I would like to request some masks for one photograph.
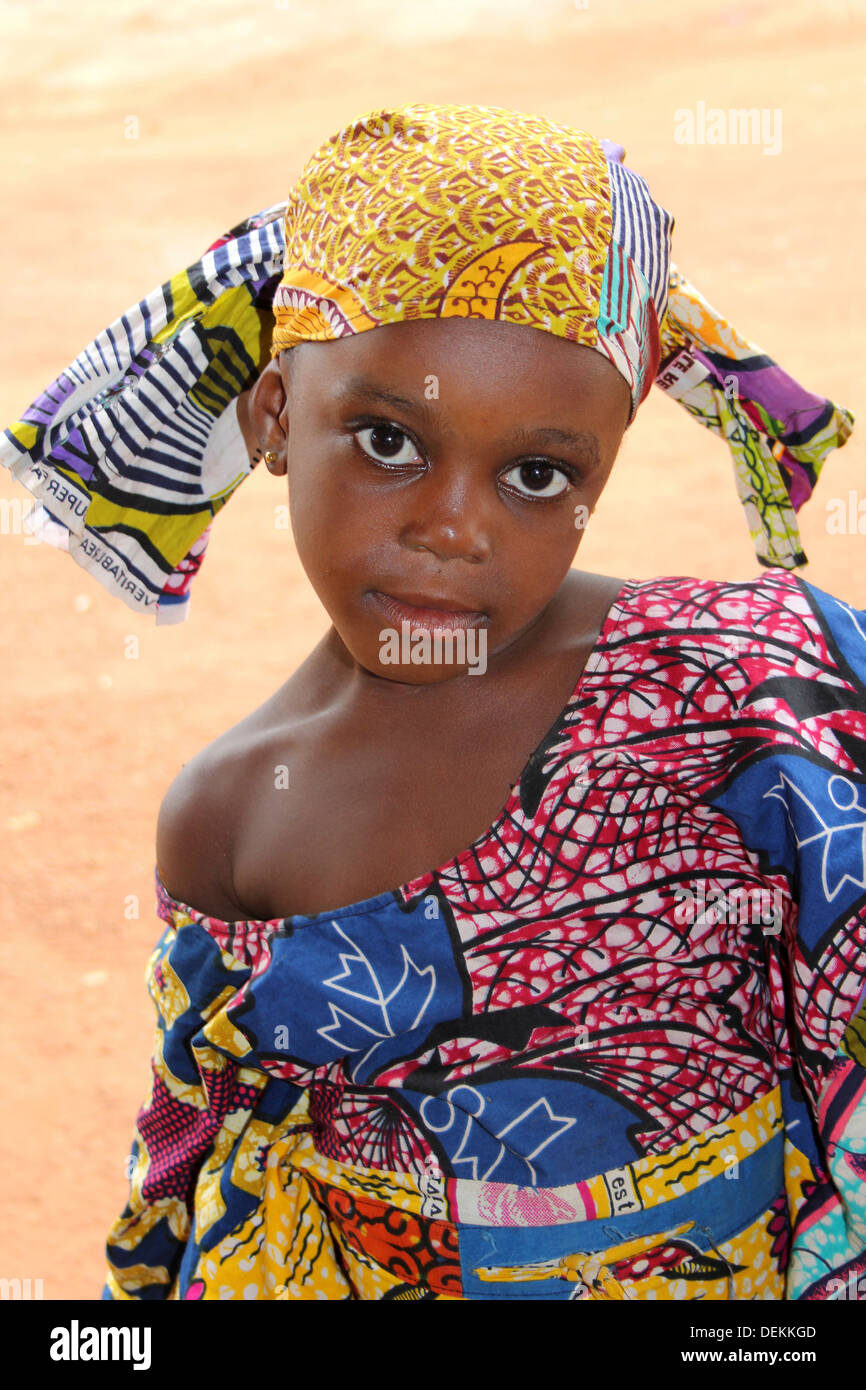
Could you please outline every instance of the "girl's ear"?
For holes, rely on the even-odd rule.
[[[280,359],[278,355],[270,361],[249,390],[238,397],[238,419],[251,459],[256,463],[263,455],[269,471],[276,475],[284,475],[287,470],[286,447],[286,434],[280,419],[286,405],[286,392],[280,365]]]

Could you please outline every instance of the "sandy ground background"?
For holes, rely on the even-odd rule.
[[[587,0],[435,1],[172,0],[171,6],[116,0],[6,0],[0,3],[0,158],[3,176],[0,426],[8,425],[104,326],[247,214],[284,197],[309,154],[347,121],[376,106],[413,101],[464,101],[532,110],[617,140],[675,219],[674,258],[713,303],[805,385],[850,407],[862,423],[845,449],[831,456],[801,523],[811,583],[866,607],[864,536],[827,534],[827,503],[853,490],[866,499],[866,428],[863,144],[866,109],[866,4],[767,0]],[[0,811],[2,1062],[0,1277],[43,1278],[46,1298],[95,1299],[102,1292],[104,1235],[126,1201],[125,1164],[136,1110],[147,1093],[154,1015],[142,981],[146,959],[161,932],[152,894],[156,815],[164,791],[184,761],[267,698],[303,658],[327,624],[284,532],[272,526],[284,483],[258,468],[218,518],[185,625],[158,629],[136,617],[66,556],[15,534],[0,535],[3,628]],[[726,448],[656,390],[630,431],[578,557],[583,568],[635,578],[667,573],[746,579],[758,573]],[[781,111],[783,149],[676,144],[674,111],[705,105]],[[30,497],[3,471],[0,497]],[[125,659],[125,638],[139,636],[139,659]],[[138,918],[125,916],[131,894],[140,902]]]

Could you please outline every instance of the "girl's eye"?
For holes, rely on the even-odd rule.
[[[504,481],[527,497],[550,498],[561,495],[567,488],[571,480],[562,469],[544,460],[530,460],[513,468],[503,475]]]
[[[410,464],[419,459],[416,447],[406,433],[393,424],[382,423],[357,430],[355,434],[364,453],[377,462],[400,466]],[[361,443],[361,436],[369,436],[369,444]],[[408,456],[403,452],[408,448],[409,452]]]

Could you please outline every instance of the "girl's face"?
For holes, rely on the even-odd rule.
[[[377,676],[414,684],[432,684],[467,672],[467,662],[455,661],[474,629],[490,663],[540,619],[571,566],[587,520],[609,476],[629,415],[630,391],[618,372],[596,352],[535,329],[497,321],[449,319],[393,324],[326,343],[305,343],[281,355],[271,366],[281,372],[287,396],[278,420],[286,434],[286,466],[292,524],[300,560],[353,660]],[[451,646],[451,660],[411,663],[384,645],[387,632],[401,634],[405,622],[408,636],[444,628],[465,632],[463,647]]]

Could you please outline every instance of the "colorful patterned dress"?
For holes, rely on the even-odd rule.
[[[147,968],[158,1017],[151,1092],[137,1119],[129,1202],[109,1234],[106,1299],[866,1299],[866,615],[789,573],[775,569],[745,584],[669,578],[624,583],[568,704],[532,756],[494,825],[452,861],[391,892],[313,916],[225,923],[169,898],[157,875],[158,910],[167,925]]]

